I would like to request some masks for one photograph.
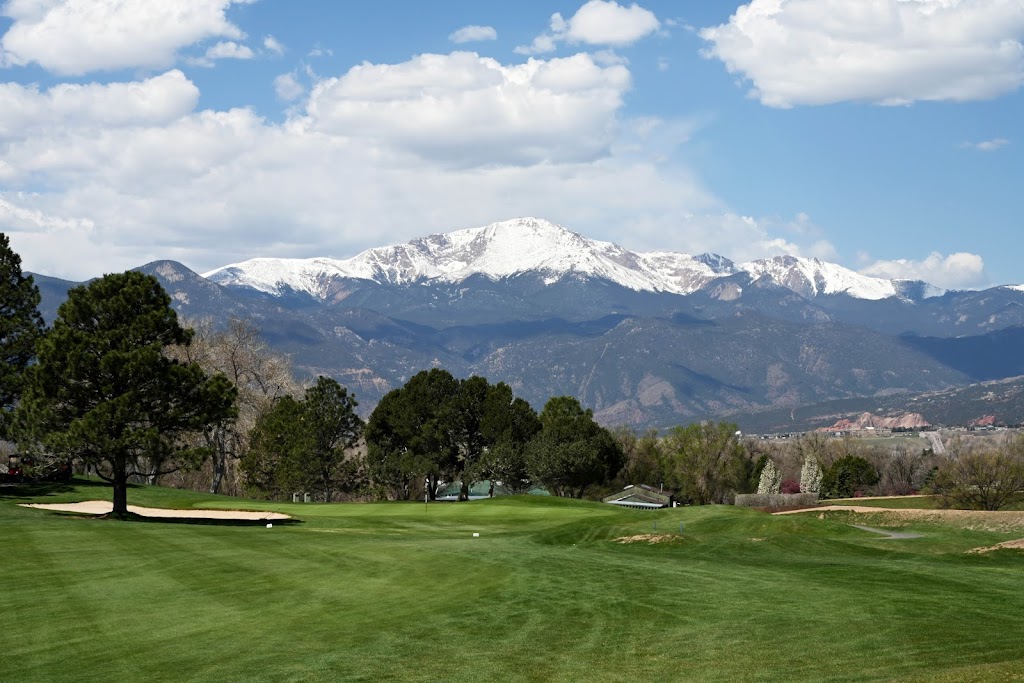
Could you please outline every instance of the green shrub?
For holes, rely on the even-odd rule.
[[[838,459],[832,465],[824,474],[821,481],[821,493],[823,498],[847,498],[863,494],[867,488],[878,483],[879,479],[878,472],[872,464],[862,457],[849,455]]]

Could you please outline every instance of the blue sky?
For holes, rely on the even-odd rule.
[[[739,261],[785,253],[820,257],[868,274],[923,279],[952,289],[1024,282],[1021,259],[1024,101],[1024,0],[752,0],[748,2],[539,2],[260,0],[245,3],[226,0],[12,0],[3,4],[0,22],[0,225],[30,271],[78,279],[171,257],[200,272],[257,256],[346,258],[363,249],[524,215],[545,217],[592,238],[613,241],[633,250],[714,251]]]

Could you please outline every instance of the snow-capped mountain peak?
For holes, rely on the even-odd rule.
[[[819,295],[844,294],[861,299],[877,300],[897,296],[898,292],[892,281],[862,275],[838,265],[822,261],[816,258],[807,258],[787,255],[761,259],[742,264],[740,268],[749,273],[756,279],[764,278],[773,283],[787,288],[807,298],[812,298]]]
[[[778,256],[737,265],[719,254],[690,255],[676,252],[631,252],[614,243],[591,240],[564,227],[539,218],[525,217],[452,232],[435,234],[402,244],[370,249],[346,260],[323,259],[282,259],[260,258],[219,268],[203,275],[223,285],[247,287],[277,295],[289,290],[307,293],[318,298],[326,298],[337,279],[367,280],[391,286],[433,282],[457,283],[477,274],[496,280],[529,273],[541,276],[547,285],[569,277],[607,280],[636,291],[666,292],[684,295],[693,293],[715,280],[746,272],[755,280],[785,287],[809,299],[821,295],[845,294],[855,298],[876,300],[897,296],[914,299],[940,295],[942,291],[920,282],[922,287],[910,288],[895,281],[869,277],[821,260],[790,256]]]
[[[706,262],[684,254],[670,253],[637,254],[612,243],[588,239],[559,225],[537,218],[528,217],[495,223],[486,226],[432,235],[403,244],[371,249],[347,260],[315,259],[256,259],[219,268],[203,275],[221,284],[251,287],[263,292],[276,293],[288,288],[322,297],[331,278],[353,278],[398,285],[428,281],[459,282],[473,275],[483,275],[496,280],[524,273],[539,273],[550,283],[568,276],[606,279],[633,290],[690,293],[710,279],[735,272],[731,262],[720,257],[709,258]]]

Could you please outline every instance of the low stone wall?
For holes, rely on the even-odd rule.
[[[734,505],[738,506],[771,509],[803,507],[808,507],[816,505],[819,499],[819,493],[801,493],[797,494],[736,494]]]

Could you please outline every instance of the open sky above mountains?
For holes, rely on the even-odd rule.
[[[948,289],[1022,282],[1020,239],[1024,159],[1018,134],[1024,120],[1024,0],[763,0],[682,4],[671,0],[486,3],[464,1],[340,3],[324,0],[182,0],[164,4],[143,0],[9,0],[0,9],[0,225],[29,270],[77,280],[167,257],[201,271],[259,256],[349,258],[364,249],[525,215],[541,216],[595,239],[612,241],[635,251],[715,252],[742,261],[785,253],[821,257],[873,276],[924,280]]]

